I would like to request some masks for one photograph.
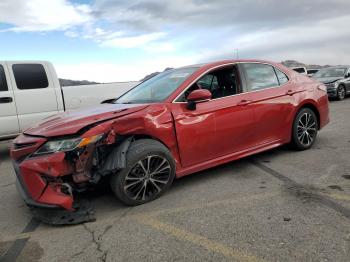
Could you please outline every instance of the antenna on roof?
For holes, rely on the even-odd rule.
[[[234,51],[236,58],[237,59],[239,59],[239,49],[237,48],[235,48]]]

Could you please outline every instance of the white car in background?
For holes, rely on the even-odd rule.
[[[307,74],[310,78],[312,76],[320,70],[318,69],[307,69]]]
[[[42,61],[0,61],[0,140],[12,138],[42,119],[67,110],[73,110],[84,107],[96,105],[106,100],[118,97],[139,83],[140,82],[131,82],[75,86],[65,87],[61,87],[54,68],[50,62]]]

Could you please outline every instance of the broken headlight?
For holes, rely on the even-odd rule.
[[[35,152],[34,155],[48,154],[50,153],[61,152],[70,151],[75,149],[79,147],[83,147],[96,142],[101,139],[103,135],[98,135],[94,136],[83,138],[58,139],[56,140],[48,141]]]

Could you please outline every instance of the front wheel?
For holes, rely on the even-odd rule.
[[[342,85],[340,85],[337,90],[337,100],[340,101],[344,99],[346,95],[346,91],[344,86]]]
[[[299,150],[305,150],[311,148],[315,141],[317,136],[318,128],[318,121],[314,111],[308,108],[302,108],[298,113],[294,120],[293,124],[292,139],[292,143],[295,148]]]
[[[164,145],[157,141],[150,139],[142,139],[132,143],[127,153],[126,160],[126,167],[111,177],[111,187],[118,199],[127,205],[135,206],[154,200],[163,194],[171,185],[175,176],[175,163],[170,152]]]

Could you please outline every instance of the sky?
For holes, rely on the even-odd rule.
[[[60,78],[108,82],[140,80],[146,75],[155,71],[162,71],[167,67],[175,67],[224,59],[243,58],[265,59],[274,61],[295,60],[309,64],[350,64],[350,0],[344,0],[243,0],[239,1],[229,0],[176,0],[172,1],[148,0],[7,0],[0,0],[0,60],[47,60],[53,63]]]

